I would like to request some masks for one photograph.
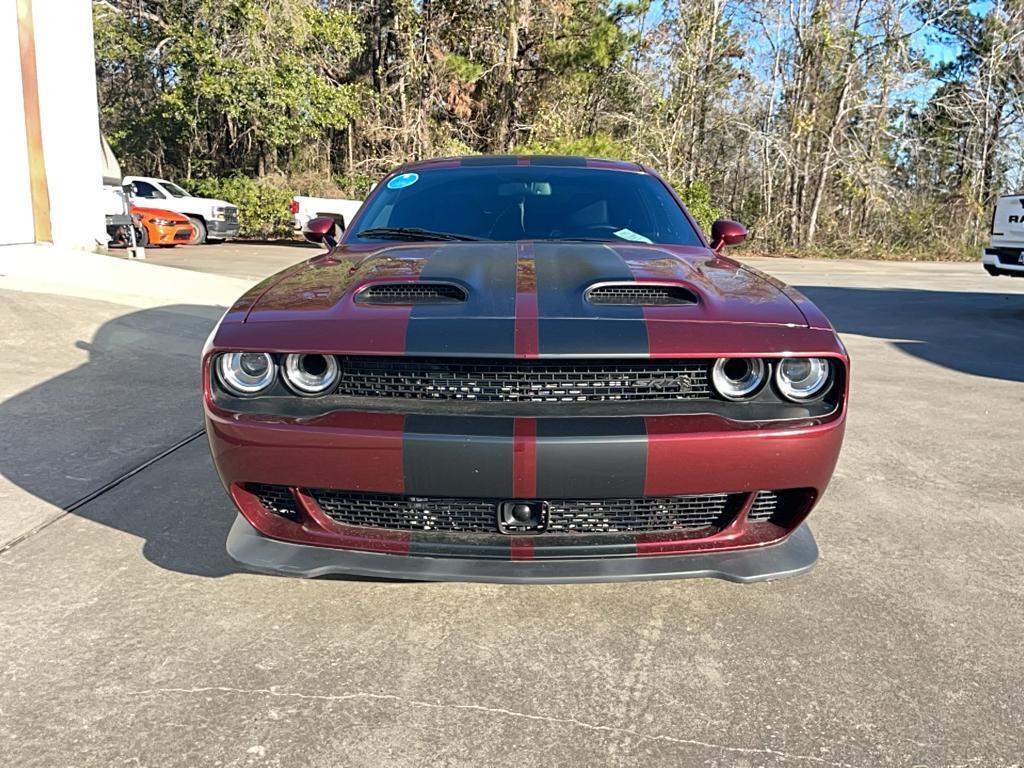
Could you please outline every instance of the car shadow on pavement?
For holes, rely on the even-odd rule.
[[[227,556],[223,544],[236,514],[213,469],[205,436],[194,439],[84,504],[80,501],[202,429],[199,359],[205,339],[224,310],[220,306],[176,305],[130,312],[101,324],[91,340],[69,338],[67,343],[88,351],[88,361],[0,403],[0,432],[8,443],[0,454],[0,475],[17,487],[60,509],[73,509],[72,514],[130,534],[142,540],[144,557],[164,569],[204,576],[222,576],[239,570]]]
[[[1024,293],[986,293],[905,289],[881,289],[799,286],[799,290],[809,297],[826,315],[840,334],[848,333],[885,339],[908,354],[959,372],[1002,380],[1024,381]]]

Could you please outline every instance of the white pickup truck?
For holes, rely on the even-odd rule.
[[[997,276],[1002,275],[1024,277],[1024,193],[999,197],[993,214],[990,245],[984,248],[982,254],[982,262],[985,269],[990,275]]]
[[[195,235],[189,244],[199,244],[205,242],[217,242],[239,235],[238,208],[226,201],[192,196],[181,187],[167,180],[153,177],[128,176],[124,178],[124,184],[134,184],[133,203],[140,206],[169,210],[185,215],[194,227]]]
[[[303,230],[308,222],[314,218],[325,216],[332,218],[344,229],[350,223],[362,204],[362,201],[354,200],[327,198],[320,198],[305,196],[294,196],[289,208],[293,216],[294,230],[299,231]]]

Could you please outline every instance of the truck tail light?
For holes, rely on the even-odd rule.
[[[293,199],[290,203],[289,209],[292,214],[297,214],[299,211],[299,205],[297,201]]]

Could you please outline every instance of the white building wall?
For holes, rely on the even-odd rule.
[[[50,208],[50,224],[54,244],[66,247],[92,249],[104,241],[105,219],[103,210],[98,115],[91,4],[88,0],[32,0],[32,8],[42,141]],[[0,244],[33,242],[34,236],[19,46],[17,0],[0,0],[0,167],[4,171],[0,180]]]
[[[104,242],[105,220],[102,203],[101,159],[95,73],[92,4],[87,0],[32,0],[43,145],[49,189],[52,234],[55,244],[75,248],[95,248],[98,242]],[[12,4],[14,0],[0,0]]]
[[[0,0],[0,168],[2,172],[0,179],[0,245],[33,242],[34,236],[29,180],[27,145],[25,128],[17,19],[15,0]]]

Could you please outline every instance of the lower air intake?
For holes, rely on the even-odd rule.
[[[600,500],[584,499],[547,501],[546,534],[602,533],[639,533],[724,527],[742,502],[744,495],[720,493],[695,496],[651,497]],[[498,511],[501,500],[477,499],[433,498],[314,489],[310,492],[324,513],[336,522],[353,526],[402,530],[478,533],[498,533]]]
[[[247,490],[258,498],[261,504],[269,511],[282,516],[290,518],[298,517],[298,504],[292,492],[287,486],[255,483],[245,485]]]
[[[776,493],[772,491],[760,491],[755,498],[753,503],[748,513],[748,522],[762,522],[769,521],[776,511],[778,507],[778,497]]]

